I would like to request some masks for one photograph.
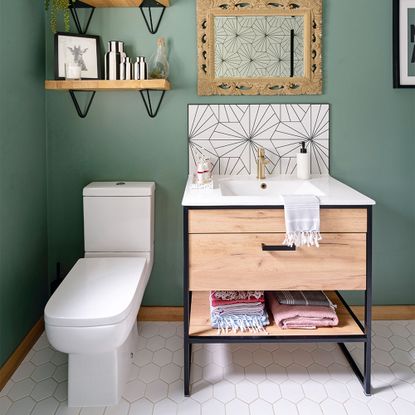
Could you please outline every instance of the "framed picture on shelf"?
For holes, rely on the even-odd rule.
[[[393,0],[393,64],[394,88],[415,88],[415,0]]]
[[[55,34],[55,79],[59,80],[66,79],[67,75],[68,65],[76,65],[80,66],[80,79],[101,79],[100,48],[100,37],[91,35],[83,35],[64,33],[59,32]]]

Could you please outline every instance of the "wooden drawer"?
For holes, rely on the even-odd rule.
[[[279,289],[292,290],[358,290],[365,289],[366,271],[366,233],[330,233],[322,234],[323,239],[319,248],[311,247],[304,247],[298,248],[294,251],[281,251],[275,252],[263,251],[261,244],[274,245],[281,245],[285,234],[277,233],[242,233],[238,234],[189,234],[189,289],[197,291],[218,290],[275,290]]]
[[[248,232],[256,233],[279,232],[285,232],[284,209],[204,209],[202,210],[189,210],[189,233],[233,233]],[[367,213],[366,209],[361,209],[321,208],[321,232],[350,232],[354,233],[367,232]]]

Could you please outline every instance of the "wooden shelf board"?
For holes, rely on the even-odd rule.
[[[124,91],[129,90],[134,91],[146,89],[157,90],[170,90],[170,84],[168,80],[163,80],[154,79],[150,80],[136,80],[120,81],[98,80],[78,80],[74,81],[64,80],[45,80],[45,89],[50,90],[58,90],[65,91],[69,90],[88,91]]]
[[[271,325],[266,327],[268,335],[281,336],[297,336],[346,335],[364,335],[362,331],[336,294],[328,290],[326,293],[333,303],[337,305],[336,311],[339,318],[339,325],[336,327],[330,327],[320,328],[313,330],[289,329],[283,329],[274,323],[271,315],[270,317]],[[210,336],[217,336],[217,330],[212,328],[210,324],[209,299],[209,292],[197,291],[193,291],[189,331],[189,336],[199,336],[203,337]],[[251,336],[251,333],[244,333],[238,332],[236,336]],[[234,336],[234,334],[221,335],[227,337]]]
[[[82,0],[83,3],[87,4],[96,8],[104,8],[115,7],[119,8],[124,7],[124,8],[131,7],[138,7],[142,4],[144,0]],[[169,7],[170,0],[156,0],[153,2],[157,2],[165,7]]]

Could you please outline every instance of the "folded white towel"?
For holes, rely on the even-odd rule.
[[[283,243],[288,246],[302,246],[306,245],[319,247],[319,243],[318,241],[322,239],[320,233],[320,202],[317,196],[311,195],[283,195],[284,203],[286,235]]]

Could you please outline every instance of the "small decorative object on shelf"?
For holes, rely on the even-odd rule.
[[[201,188],[205,189],[213,188],[212,171],[212,165],[209,159],[201,156],[197,163],[197,170],[194,179],[194,188]]]
[[[129,57],[124,57],[120,65],[120,80],[129,80],[133,79],[132,76],[133,72],[132,71],[132,67],[133,65]]]
[[[72,34],[64,33],[55,33],[55,79],[101,79],[100,50],[100,41],[98,36]],[[67,64],[73,68],[75,63],[81,67],[81,73],[79,77],[75,78],[67,78]],[[71,77],[75,74],[71,71]]]
[[[120,80],[120,66],[122,61],[120,49],[123,51],[123,46],[118,45],[124,42],[116,41],[108,41],[108,50],[105,55],[104,69],[105,75],[105,80]]]
[[[157,41],[157,48],[155,52],[151,57],[149,63],[149,79],[167,79],[169,72],[169,63],[168,65],[166,46],[165,39],[161,37]]]
[[[134,71],[133,76],[134,74],[134,80],[144,80],[148,79],[148,71],[147,62],[145,61],[145,57],[141,56],[140,56],[136,58],[136,62],[134,64]]]
[[[50,10],[50,16],[49,18],[51,31],[56,34],[57,28],[57,17],[60,11],[63,11],[64,27],[66,32],[69,32],[70,28],[70,6],[74,4],[77,0],[44,0],[45,9],[46,11]]]

